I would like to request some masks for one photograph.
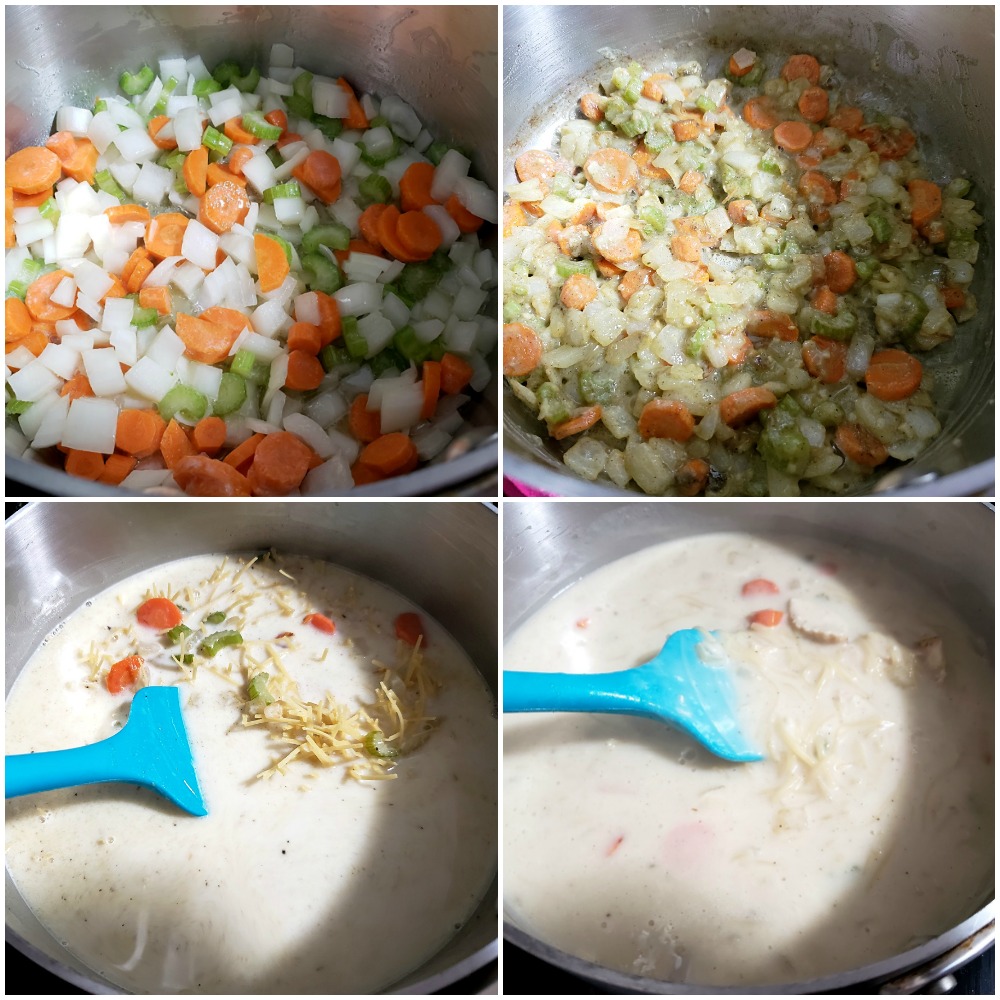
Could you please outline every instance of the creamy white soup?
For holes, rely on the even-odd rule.
[[[544,605],[505,641],[503,666],[509,670],[593,672],[630,668],[651,659],[670,632],[689,627],[716,630],[731,662],[743,730],[767,758],[759,763],[730,765],[663,724],[625,716],[530,714],[504,716],[504,900],[508,918],[549,945],[612,969],[667,981],[716,986],[798,982],[884,959],[931,939],[968,916],[991,896],[993,881],[993,670],[981,644],[941,597],[893,568],[888,556],[716,533],[653,547],[598,569]]]
[[[381,584],[326,563],[297,557],[248,559],[207,555],[174,562],[126,580],[87,603],[50,635],[16,680],[6,703],[6,753],[54,750],[91,743],[112,735],[125,719],[136,685],[177,684],[208,816],[191,817],[151,791],[118,784],[98,784],[7,801],[6,866],[37,919],[82,962],[128,991],[151,993],[366,993],[384,989],[437,952],[472,915],[496,871],[496,727],[494,702],[472,663],[439,623]],[[138,622],[136,611],[156,596],[177,606],[190,633],[171,633]],[[119,690],[114,665],[131,654],[142,656],[141,670]],[[419,642],[403,624],[397,638],[398,616],[417,615]],[[218,640],[219,633],[239,636],[232,646]]]

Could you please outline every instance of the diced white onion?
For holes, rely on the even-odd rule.
[[[444,155],[435,170],[430,193],[435,202],[444,203],[456,190],[456,186],[461,179],[467,176],[471,161],[456,150],[450,148]]]
[[[110,455],[114,450],[116,430],[119,408],[113,400],[94,397],[79,397],[71,402],[61,442],[64,447]]]

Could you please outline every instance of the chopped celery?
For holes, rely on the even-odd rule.
[[[374,167],[381,167],[398,156],[400,152],[401,146],[398,138],[393,134],[393,144],[388,150],[378,153],[374,153],[368,150],[363,141],[357,144],[361,150],[361,160],[369,166]]]
[[[220,611],[218,612],[214,612],[208,615],[204,620],[206,623],[214,625],[219,624],[225,621],[226,616],[225,612]]]
[[[202,144],[211,150],[225,156],[231,151],[233,144],[232,140],[210,125],[205,128],[202,139]]]
[[[93,110],[93,114],[96,115],[103,111],[107,111],[107,101],[102,98],[98,98],[95,102]]]
[[[243,378],[248,377],[252,371],[256,358],[254,354],[245,348],[240,348],[233,358],[230,367],[231,372]]]
[[[441,160],[450,147],[446,144],[442,142],[434,142],[425,150],[424,154],[430,162],[436,166],[439,165]]]
[[[231,60],[227,60],[217,65],[212,75],[215,80],[219,83],[221,88],[227,87],[237,78],[241,76],[242,72],[239,64]]]
[[[919,331],[924,319],[929,311],[925,302],[913,292],[907,290],[902,293],[902,298],[899,308],[895,310],[893,317],[896,321],[897,328],[902,335],[907,336],[914,334]]]
[[[284,198],[301,197],[301,188],[296,180],[281,183],[265,189],[263,195],[265,203],[272,204],[276,198]]]
[[[133,311],[132,324],[138,328],[142,328],[150,326],[156,323],[159,315],[157,308],[144,308],[136,306]]]
[[[664,231],[667,223],[667,216],[663,209],[659,204],[647,203],[642,206],[637,213],[639,218],[656,232],[661,233]]]
[[[855,332],[857,325],[857,318],[853,311],[847,310],[841,310],[834,316],[814,309],[811,317],[810,328],[812,333],[838,340],[849,340]]]
[[[145,92],[153,82],[155,75],[153,70],[147,65],[137,73],[123,72],[119,80],[119,84],[122,91],[129,96],[135,96]]]
[[[179,642],[183,636],[191,633],[192,631],[189,627],[183,624],[180,624],[170,629],[166,634],[169,641],[175,644]]]
[[[7,401],[5,409],[6,413],[12,415],[19,415],[28,411],[33,404],[31,401],[12,398]]]
[[[366,340],[359,330],[357,318],[353,317],[342,317],[341,323],[342,327],[342,336],[344,344],[352,359],[357,360],[363,359],[368,351],[368,345]]]
[[[226,647],[241,645],[243,641],[242,635],[237,630],[223,630],[207,636],[199,645],[199,652],[208,657],[213,657],[222,649]]]
[[[221,84],[213,78],[210,77],[205,79],[199,80],[194,83],[192,93],[199,98],[206,98],[212,93],[220,92],[223,89]]]
[[[249,376],[247,376],[246,381],[257,386],[266,385],[269,381],[271,370],[270,362],[261,359],[257,359]]]
[[[208,401],[203,394],[190,386],[178,383],[163,396],[158,405],[158,409],[162,418],[166,421],[171,420],[175,415],[180,414],[192,420],[200,420],[207,413]]]
[[[826,427],[835,427],[840,425],[844,420],[845,415],[841,407],[831,400],[822,400],[814,409],[811,417]]]
[[[761,170],[772,175],[780,176],[781,172],[777,151],[769,147],[760,160],[758,165]]]
[[[95,173],[94,178],[94,184],[100,190],[122,200],[126,197],[126,193],[117,183],[114,179],[109,169],[104,169]]]
[[[672,134],[663,130],[660,126],[661,119],[657,119],[647,131],[644,139],[644,143],[648,151],[658,153],[669,146],[674,142]]]
[[[269,237],[281,246],[289,266],[293,265],[293,249],[291,244],[283,237],[275,233],[269,233]]]
[[[757,450],[767,463],[785,475],[796,477],[801,476],[810,461],[812,450],[810,444],[799,429],[796,418],[796,411],[802,409],[796,405],[792,408],[780,405],[763,418],[764,426],[757,443]]]
[[[424,298],[439,281],[441,275],[429,261],[425,263],[413,263],[405,265],[397,280],[399,290],[403,293],[401,297],[410,300],[411,306]]]
[[[510,300],[504,303],[503,312],[503,323],[509,323],[514,322],[520,318],[522,311],[522,305],[514,300]]]
[[[539,402],[539,417],[550,423],[560,423],[568,419],[571,414],[571,408],[556,385],[551,382],[543,382],[536,391],[536,396]]]
[[[865,217],[874,234],[875,240],[880,243],[885,243],[890,239],[892,228],[888,219],[880,213],[876,212]]]
[[[183,165],[188,155],[180,150],[174,150],[165,155],[161,160],[161,165],[176,173],[180,173],[183,169]]]
[[[769,254],[765,253],[762,256],[765,267],[770,270],[778,270],[783,271],[790,270],[792,266],[792,262],[789,255],[777,254]]]
[[[391,369],[401,372],[409,367],[407,359],[393,347],[387,347],[370,359],[368,363],[376,379]]]
[[[574,260],[564,256],[560,256],[556,258],[555,265],[556,270],[560,277],[565,279],[577,274],[592,275],[595,271],[593,262],[589,260]]]
[[[249,681],[247,689],[248,698],[252,701],[260,700],[266,705],[274,702],[274,698],[269,689],[268,682],[270,678],[268,672],[262,672],[257,674]]]
[[[381,732],[377,730],[373,730],[364,736],[363,746],[366,753],[370,756],[385,759],[390,759],[398,756],[398,751],[387,742]]]
[[[408,361],[422,362],[430,356],[430,345],[421,341],[411,326],[406,325],[394,334],[393,345],[398,352]]]
[[[58,222],[60,214],[57,204],[54,197],[50,197],[37,208],[42,217],[48,220],[54,224]],[[97,179],[95,174],[95,183]]]
[[[311,121],[316,127],[327,139],[332,140],[338,137],[343,130],[343,123],[341,119],[332,118],[316,113],[311,116]]]
[[[312,103],[310,99],[296,94],[286,96],[285,100],[286,106],[289,112],[298,117],[307,120],[311,120],[314,115],[314,111]]]
[[[248,111],[242,117],[241,122],[243,129],[255,137],[269,141],[279,139],[283,131],[281,127],[267,122],[263,114],[258,111]]]
[[[303,254],[301,260],[302,269],[306,274],[306,283],[310,289],[330,294],[338,290],[342,286],[341,274],[337,264],[330,260],[320,252]]]
[[[718,106],[708,96],[703,94],[698,97],[695,101],[696,107],[704,113],[716,112]]]
[[[302,250],[306,253],[315,253],[321,245],[331,249],[343,251],[348,249],[351,238],[350,230],[344,225],[335,222],[314,227],[304,234],[302,238]]]
[[[177,78],[171,77],[164,85],[159,97],[152,110],[152,115],[155,116],[162,114],[166,111],[168,98],[172,95],[178,84]]]
[[[328,372],[336,367],[350,363],[354,360],[346,347],[329,344],[322,349],[319,355],[319,359],[325,371]]]
[[[764,65],[762,60],[758,59],[755,62],[749,72],[742,76],[738,76],[731,73],[728,66],[728,61],[723,75],[734,85],[745,87],[752,87],[759,84],[763,78],[764,72]]]
[[[312,96],[312,87],[313,73],[306,71],[297,76],[293,82],[293,92],[295,96],[306,98],[311,102]]]
[[[591,371],[581,371],[579,375],[579,388],[584,401],[589,404],[607,404],[613,400],[617,387],[615,377],[608,375],[600,375]]]
[[[879,262],[873,258],[867,257],[857,260],[855,264],[858,276],[864,281],[869,280],[875,273],[879,266]]]
[[[22,280],[15,279],[7,286],[6,293],[6,297],[15,297],[24,300],[27,293],[28,283]]]
[[[224,416],[237,410],[245,403],[247,394],[246,383],[243,377],[230,371],[222,374],[218,395],[213,403],[213,413],[218,416]]]
[[[377,173],[372,173],[361,180],[358,186],[359,193],[363,205],[367,206],[376,203],[388,203],[392,198],[392,189],[388,180],[383,176]]]
[[[617,126],[618,130],[624,135],[629,138],[635,138],[639,135],[648,131],[651,125],[651,118],[646,112],[638,110],[633,110],[628,117],[621,120]]]
[[[260,80],[260,70],[255,64],[245,76],[238,76],[230,81],[232,85],[242,92],[247,93],[253,92],[259,84]]]
[[[698,326],[691,336],[685,348],[685,352],[689,357],[696,358],[700,357],[705,346],[716,332],[716,325],[714,321],[707,320]]]

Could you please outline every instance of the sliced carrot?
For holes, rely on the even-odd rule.
[[[727,208],[727,213],[732,222],[742,225],[746,225],[750,221],[748,214],[755,207],[753,202],[747,199],[741,199],[730,202]]]
[[[579,410],[570,418],[550,426],[549,431],[550,436],[558,440],[584,432],[593,426],[601,419],[602,409],[600,405],[595,405]]]
[[[144,260],[148,261],[150,258],[150,252],[144,247],[139,245],[132,253],[127,260],[121,271],[121,279],[125,284],[126,289],[132,274],[139,262]]]
[[[205,194],[200,200],[198,218],[201,223],[217,234],[229,232],[235,224],[243,222],[250,208],[250,200],[243,188],[233,180],[227,180],[209,187]]]
[[[613,147],[607,147],[596,151],[587,157],[583,166],[584,173],[592,184],[600,190],[613,193],[622,193],[634,187],[640,178],[637,164],[626,152]]]
[[[737,64],[733,55],[731,55],[728,61],[727,67],[727,71],[730,76],[739,78],[748,75],[753,69],[757,62],[752,62],[742,68]]]
[[[408,263],[416,263],[418,259],[410,255],[400,242],[397,235],[397,226],[400,214],[397,208],[393,205],[388,205],[380,215],[377,222],[377,233],[379,241],[387,253],[398,260]]]
[[[521,323],[510,323],[503,326],[503,352],[505,376],[519,378],[529,375],[540,364],[543,353],[542,342],[533,329]]]
[[[285,146],[295,142],[302,141],[302,135],[298,133],[289,131],[285,131],[280,138],[276,141],[275,146],[279,150]]]
[[[597,297],[598,291],[596,284],[592,279],[582,274],[572,274],[564,283],[560,292],[560,300],[563,306],[570,309],[582,310]]]
[[[159,260],[172,256],[180,256],[185,232],[190,219],[183,214],[171,212],[154,216],[146,226],[145,248],[149,255]]]
[[[166,631],[182,623],[183,619],[182,613],[176,604],[166,597],[154,597],[147,600],[137,609],[136,616],[139,623],[147,627],[154,628],[160,631]]]
[[[351,473],[355,486],[361,486],[381,481],[387,478],[376,470],[369,467],[360,462],[356,462],[351,468]]]
[[[9,353],[22,346],[37,357],[43,352],[50,342],[54,342],[54,337],[50,338],[47,333],[40,329],[36,325],[30,333],[21,339],[5,342],[5,352]]]
[[[252,462],[257,448],[264,439],[264,434],[256,433],[230,451],[222,461],[237,470],[242,470]]]
[[[966,300],[965,290],[958,286],[944,286],[941,290],[944,301],[945,307],[950,310],[954,310],[962,308],[965,304]]]
[[[174,470],[185,457],[194,455],[196,451],[184,429],[176,420],[171,419],[162,432],[159,449],[167,468]]]
[[[294,352],[300,352],[315,356],[319,354],[322,346],[322,332],[318,326],[304,322],[294,322],[289,329],[286,342],[288,350]]]
[[[364,447],[359,455],[358,462],[386,477],[408,473],[417,467],[418,456],[416,447],[408,436],[400,432],[394,432],[381,436]]]
[[[922,366],[919,360],[904,350],[898,349],[889,349],[876,352],[870,360],[865,376],[866,387],[869,394],[883,401],[898,401],[913,395],[920,387],[923,376]]]
[[[751,387],[728,394],[722,399],[720,405],[720,418],[730,427],[737,427],[745,424],[756,417],[762,410],[774,408],[777,404],[777,397],[770,390],[760,387]]]
[[[595,268],[602,277],[609,278],[618,277],[626,273],[621,267],[602,257],[599,256],[593,260]]]
[[[248,480],[233,467],[221,461],[202,455],[190,455],[181,459],[173,470],[173,476],[179,487],[190,496],[233,496],[248,497],[252,495]]]
[[[105,465],[104,455],[95,452],[72,449],[67,449],[64,460],[65,471],[71,475],[90,480],[98,480],[104,471]]]
[[[642,237],[636,229],[629,227],[621,237],[616,231],[614,235],[609,235],[609,223],[605,223],[593,229],[592,238],[592,243],[601,256],[612,263],[621,263],[637,259],[642,253]]]
[[[194,447],[199,451],[212,456],[222,449],[225,443],[227,432],[225,421],[221,417],[213,415],[205,417],[198,421],[192,431],[191,440]]]
[[[419,210],[429,205],[438,204],[431,195],[431,188],[435,173],[435,167],[429,162],[417,161],[409,165],[400,179],[399,184],[401,205],[404,212]]]
[[[840,106],[829,118],[828,123],[830,127],[838,129],[844,132],[849,136],[854,136],[864,125],[864,116],[860,109],[848,106]]]
[[[693,433],[695,424],[694,418],[688,407],[682,402],[656,398],[647,402],[643,408],[638,424],[639,433],[644,438],[665,438],[681,442],[689,440]]]
[[[110,694],[118,694],[126,687],[133,686],[137,680],[144,661],[141,656],[134,654],[124,658],[112,665],[106,678],[106,686]]]
[[[309,470],[312,451],[301,439],[287,431],[278,431],[265,436],[256,449],[247,477],[253,496],[284,496],[299,486]]]
[[[535,148],[522,153],[515,159],[514,166],[515,172],[519,181],[524,182],[535,179],[544,180],[555,176],[559,171],[559,161],[550,153]]]
[[[51,296],[63,279],[72,277],[69,271],[60,269],[36,278],[28,287],[25,299],[26,308],[34,319],[46,322],[55,322],[71,317],[76,310],[76,306],[62,306],[51,301]]]
[[[677,121],[672,124],[672,129],[674,137],[678,142],[685,142],[697,139],[701,132],[701,127],[697,121],[690,120],[685,120]]]
[[[582,96],[579,102],[581,111],[585,118],[594,122],[598,122],[604,119],[604,113],[599,104],[600,96],[594,93],[589,93]],[[644,96],[650,96],[645,91],[645,84],[644,87]],[[662,89],[660,95],[662,99]]]
[[[818,84],[820,76],[820,65],[817,59],[809,54],[797,54],[790,57],[786,62],[781,71],[782,78],[788,82],[803,78],[808,80],[810,84],[814,85]]]
[[[132,456],[115,453],[107,457],[102,473],[98,478],[99,482],[115,486],[120,485],[136,466],[138,460]]]
[[[288,128],[288,120],[286,112],[281,109],[273,109],[264,115],[265,121],[272,125],[279,127],[284,131]]]
[[[177,148],[177,142],[175,138],[159,138],[159,134],[164,127],[172,120],[166,115],[161,114],[155,116],[150,119],[147,125],[147,132],[157,147],[162,150],[172,150]]]
[[[5,162],[5,185],[22,194],[36,194],[52,187],[62,176],[62,166],[58,156],[51,150],[44,147],[30,146],[17,151],[9,156]]]
[[[913,179],[906,185],[911,198],[911,221],[914,227],[921,229],[940,214],[942,206],[942,190],[936,183],[920,179]]]
[[[336,628],[335,623],[327,616],[317,613],[312,613],[306,615],[303,619],[303,624],[308,624],[320,631],[329,634],[335,634]]]
[[[254,238],[254,245],[256,253],[257,268],[261,291],[265,293],[273,291],[281,286],[289,274],[290,266],[283,247],[277,240],[263,233],[255,233]]]
[[[691,459],[682,465],[676,474],[675,483],[679,495],[690,497],[696,496],[704,492],[708,484],[711,470],[709,464],[701,459]]]
[[[322,365],[316,356],[300,350],[291,350],[288,355],[288,369],[284,386],[294,391],[309,391],[317,389],[323,381],[325,373]]]
[[[749,616],[749,620],[750,624],[755,624],[767,627],[775,627],[780,624],[783,619],[784,615],[782,611],[775,609],[764,609],[756,612]]]
[[[225,121],[223,129],[224,133],[233,143],[244,145],[255,145],[260,141],[258,137],[244,129],[242,125],[242,118],[238,116]]]
[[[653,286],[653,272],[648,268],[641,266],[625,273],[618,285],[618,292],[626,302],[640,289]]]
[[[155,308],[160,316],[169,315],[172,311],[172,302],[170,290],[167,286],[150,286],[139,289],[139,304],[141,308]]]
[[[832,291],[838,294],[846,294],[854,285],[857,278],[857,271],[855,262],[849,255],[842,251],[832,251],[824,256],[824,262],[826,273],[826,283]]]
[[[433,360],[423,362],[421,374],[423,394],[423,403],[420,415],[420,420],[428,420],[433,417],[441,391],[441,363]]]
[[[95,396],[87,376],[83,373],[79,373],[74,375],[64,383],[60,390],[60,395],[69,397],[70,401],[83,397],[88,397]]]
[[[760,337],[775,338],[779,340],[791,342],[799,340],[799,330],[794,320],[789,314],[770,310],[756,310],[751,313],[746,330],[749,335]]]
[[[13,203],[13,208],[37,207],[41,205],[54,195],[54,188],[50,187],[36,194],[27,195],[12,191]]]
[[[810,86],[800,96],[797,106],[802,117],[811,122],[819,123],[827,116],[829,109],[829,100],[827,92],[823,88],[816,86]]]
[[[834,443],[846,458],[865,468],[874,468],[888,460],[889,452],[879,439],[866,428],[856,423],[846,423],[837,427],[834,436]]]
[[[780,593],[780,589],[777,584],[770,580],[765,578],[755,578],[744,584],[741,589],[741,595],[745,597],[764,595],[776,595]]]
[[[385,256],[383,249],[377,244],[370,243],[366,240],[351,239],[346,250],[334,250],[333,253],[339,264],[343,265],[351,253],[363,253],[370,254],[374,256]]]
[[[742,114],[745,121],[752,127],[759,130],[769,130],[774,128],[780,121],[770,101],[766,96],[752,98],[745,103]]]
[[[870,148],[879,155],[880,159],[895,160],[905,157],[914,147],[916,143],[916,137],[910,130],[892,127],[885,128],[875,125],[869,125],[857,131],[857,137],[868,144]]]
[[[348,115],[343,119],[345,127],[349,129],[368,129],[370,122],[350,83],[343,77],[337,80],[338,84],[348,97]]]
[[[137,222],[149,223],[151,216],[147,207],[134,204],[124,204],[116,206],[111,206],[105,209],[104,213],[113,225],[119,225],[129,222]]]
[[[340,196],[342,175],[340,163],[333,155],[324,150],[312,150],[304,160],[293,169],[293,176],[305,184],[327,205],[336,202]]]
[[[381,203],[375,203],[365,209],[360,216],[358,222],[360,233],[366,242],[381,249],[381,244],[378,237],[378,221],[387,206]]]
[[[126,292],[132,294],[139,292],[144,282],[153,271],[155,266],[152,260],[146,257],[137,261],[129,276],[127,281],[125,282]]]
[[[803,173],[799,181],[799,190],[811,204],[833,205],[837,200],[836,189],[830,180],[825,176],[817,171],[810,170]]]
[[[367,410],[368,394],[360,394],[353,400],[348,412],[348,424],[351,434],[361,443],[366,444],[376,440],[381,434],[381,417],[378,411],[371,411]]]
[[[803,122],[793,121],[785,121],[777,125],[774,129],[773,136],[775,143],[783,149],[790,152],[800,152],[808,147],[812,140],[813,133],[810,127]]]
[[[842,342],[819,336],[814,336],[802,345],[802,358],[804,367],[808,374],[825,384],[833,384],[843,380],[846,370],[847,345]]]
[[[204,146],[200,146],[188,154],[184,161],[183,168],[183,179],[190,193],[200,198],[207,192],[208,149]]]
[[[476,232],[483,225],[484,220],[467,210],[455,194],[447,199],[444,207],[464,235]]]
[[[428,645],[425,628],[419,615],[411,611],[398,615],[394,622],[394,628],[397,638],[409,645],[414,646],[420,645],[426,649]]]
[[[838,300],[836,294],[827,286],[823,285],[816,288],[811,296],[811,303],[814,308],[830,315],[835,315],[838,308]]]
[[[5,299],[5,340],[16,340],[28,335],[31,331],[32,317],[27,307],[23,301],[15,297]]]
[[[201,316],[197,317],[184,313],[177,313],[174,332],[185,343],[185,354],[192,359],[208,364],[216,364],[226,359],[245,323],[235,332],[232,326],[227,327],[206,318],[207,309]]]
[[[245,329],[253,330],[250,318],[235,309],[219,306],[213,306],[201,312],[199,318],[207,322],[221,327],[235,339]]]
[[[122,409],[118,416],[115,439],[116,448],[138,458],[148,457],[158,451],[167,424],[155,409]]]
[[[441,390],[443,394],[454,395],[462,391],[471,379],[474,373],[472,366],[456,355],[446,352],[441,359]]]
[[[422,211],[408,211],[400,214],[396,227],[396,236],[404,249],[419,260],[429,260],[441,244],[442,234],[436,223]]]
[[[323,292],[316,292],[316,296],[320,315],[320,321],[319,325],[322,336],[322,343],[320,347],[324,347],[340,338],[342,334],[341,314],[338,302],[331,296]]]
[[[233,149],[229,157],[226,166],[227,170],[235,177],[242,177],[244,165],[254,158],[254,153],[249,147],[241,146]]]
[[[678,189],[685,193],[693,194],[704,181],[704,177],[699,171],[689,170],[682,175],[678,184]]]
[[[14,224],[15,193],[12,187],[5,186],[5,248],[12,248],[16,243]]]
[[[213,162],[209,162],[206,172],[206,184],[207,188],[211,188],[218,184],[228,181],[238,185],[244,189],[247,185],[247,181],[245,177],[239,174],[234,173],[221,163]]]
[[[695,236],[687,233],[681,233],[671,238],[670,246],[673,256],[680,261],[693,262],[700,262],[703,245]]]

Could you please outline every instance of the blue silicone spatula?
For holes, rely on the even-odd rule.
[[[744,737],[736,713],[730,666],[713,657],[702,659],[698,651],[707,634],[699,629],[683,629],[670,635],[659,653],[650,661],[637,667],[608,673],[580,674],[503,671],[503,712],[570,712],[631,714],[662,721],[683,730],[717,756],[733,762],[753,762],[764,758]]]
[[[181,713],[179,690],[175,687],[144,687],[135,694],[125,726],[115,735],[95,744],[73,749],[5,756],[5,798],[92,783],[121,782],[149,787],[194,816],[205,816],[207,812],[198,784],[191,751]]]

